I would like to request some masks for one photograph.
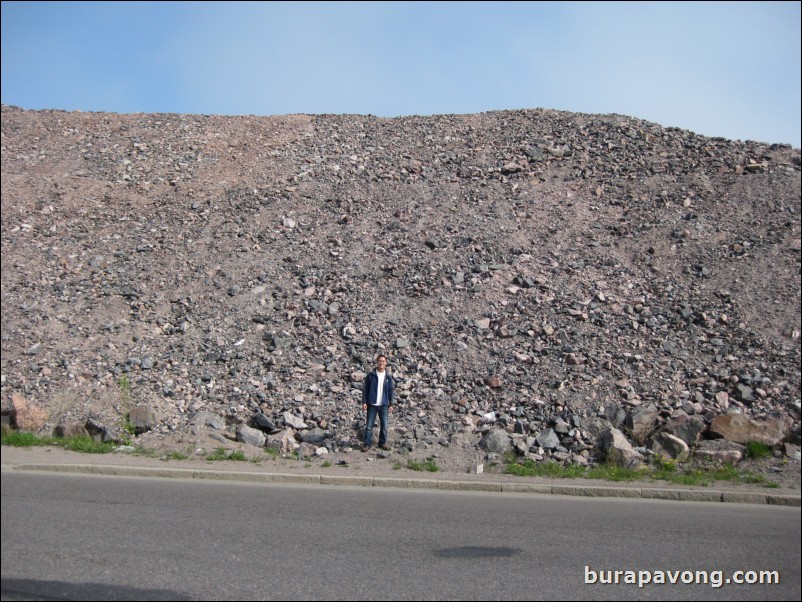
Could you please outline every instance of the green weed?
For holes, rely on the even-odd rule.
[[[274,460],[277,459],[280,454],[280,450],[278,448],[274,447],[267,447],[262,450],[263,451]]]
[[[411,459],[408,460],[407,464],[407,468],[416,471],[421,471],[438,472],[440,469],[436,462],[433,458],[428,458],[422,462]]]
[[[175,450],[168,452],[164,455],[164,460],[177,460],[179,461],[188,459],[189,455],[185,453]]]
[[[585,476],[585,468],[579,465],[571,465],[567,466],[554,462],[549,462],[537,463],[529,458],[522,463],[507,464],[507,473],[522,476],[542,477],[553,478],[573,478]]]
[[[2,436],[2,444],[17,447],[28,447],[46,445],[41,438],[34,434],[29,432],[12,431],[6,432],[4,428]]]
[[[69,450],[84,453],[103,454],[113,452],[116,446],[114,443],[110,442],[101,443],[86,435],[82,435],[61,440],[63,441],[62,446]]]
[[[749,441],[746,445],[746,456],[749,458],[758,458],[767,457],[772,455],[772,448],[766,444],[756,441]]]
[[[592,467],[579,467],[584,469],[584,478],[607,480],[614,482],[628,482],[637,480],[644,477],[642,472],[634,469],[611,465],[600,465]],[[582,478],[582,472],[576,471],[576,476],[570,478]]]
[[[228,459],[228,455],[226,449],[222,447],[219,447],[212,452],[208,453],[205,458],[208,461],[222,461]]]
[[[115,449],[116,445],[110,442],[103,443],[97,442],[87,435],[78,436],[67,438],[63,438],[48,436],[40,436],[33,433],[21,431],[9,430],[8,432],[4,431],[2,435],[2,444],[17,447],[50,446],[49,445],[62,447],[69,450],[85,453],[110,453]]]

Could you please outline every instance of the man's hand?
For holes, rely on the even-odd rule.
[[[367,411],[367,407],[368,407],[366,403],[363,403],[362,406],[363,411]]]

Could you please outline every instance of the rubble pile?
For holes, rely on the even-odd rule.
[[[2,398],[6,410],[15,396],[45,411],[41,431],[90,420],[114,430],[131,424],[142,444],[233,439],[316,455],[351,449],[359,442],[361,382],[379,352],[387,355],[400,394],[390,436],[396,449],[446,452],[459,447],[500,455],[510,451],[540,461],[595,463],[607,455],[631,464],[654,452],[681,460],[692,450],[721,459],[752,440],[799,445],[800,421],[800,151],[787,145],[710,138],[628,117],[534,110],[387,119],[354,115],[223,116],[32,111],[2,106]]]

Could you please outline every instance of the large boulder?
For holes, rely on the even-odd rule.
[[[734,465],[741,461],[745,455],[745,445],[722,439],[706,440],[701,441],[694,451],[696,459],[710,461],[719,464],[729,464]]]
[[[136,434],[140,434],[153,429],[160,423],[161,418],[159,410],[151,405],[139,404],[130,411],[129,416],[129,421],[133,427]]]
[[[83,423],[60,423],[55,428],[53,432],[53,436],[61,438],[69,438],[81,436],[88,436],[89,434]]]
[[[237,441],[260,447],[264,446],[267,438],[261,430],[250,427],[246,425],[240,425],[236,431],[236,435]]]
[[[295,432],[292,428],[286,428],[285,430],[275,435],[267,437],[267,441],[266,446],[277,449],[283,454],[291,453],[299,448],[298,442],[296,441]]]
[[[226,428],[226,422],[225,418],[215,413],[203,410],[205,411],[200,411],[193,415],[189,423],[190,425],[201,426],[208,426],[216,430],[222,430]]]
[[[107,443],[120,444],[122,440],[120,433],[114,428],[106,425],[92,418],[88,418],[84,425],[85,428],[91,437],[98,443]]]
[[[710,432],[711,438],[721,438],[743,444],[753,441],[759,442],[771,446],[775,446],[781,443],[784,439],[788,430],[786,421],[779,419],[771,419],[760,422],[751,420],[741,413],[718,416],[714,418],[710,426]]]
[[[536,439],[537,444],[544,449],[553,449],[557,448],[560,444],[560,440],[559,438],[553,429],[549,428],[539,435]]]
[[[611,428],[607,428],[601,435],[597,443],[597,446],[610,464],[627,468],[639,468],[642,464],[644,459],[642,455],[633,448],[622,432],[617,429]]]
[[[659,412],[653,404],[651,404],[645,408],[639,409],[628,414],[625,424],[633,439],[637,443],[641,445],[645,444],[650,438],[655,430],[659,419]]]
[[[689,448],[686,442],[679,438],[666,432],[662,432],[655,435],[652,440],[652,451],[663,458],[675,460],[678,462],[685,462],[689,456]]]
[[[26,398],[14,392],[12,395],[13,417],[14,423],[17,429],[24,431],[35,432],[42,428],[47,420],[47,414],[40,408],[36,405],[30,402]]]
[[[494,429],[485,434],[479,444],[480,448],[491,453],[497,453],[502,455],[514,449],[512,439],[509,433],[501,429]]]
[[[702,435],[707,427],[703,419],[698,416],[691,416],[684,413],[670,420],[660,431],[677,437],[683,441],[689,446],[694,446],[702,439]]]

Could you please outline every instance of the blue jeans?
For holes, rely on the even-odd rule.
[[[370,446],[372,441],[372,434],[377,414],[380,422],[379,446],[386,445],[387,437],[388,413],[389,406],[385,405],[378,406],[372,405],[367,405],[367,420],[364,437],[363,441],[364,445]]]

